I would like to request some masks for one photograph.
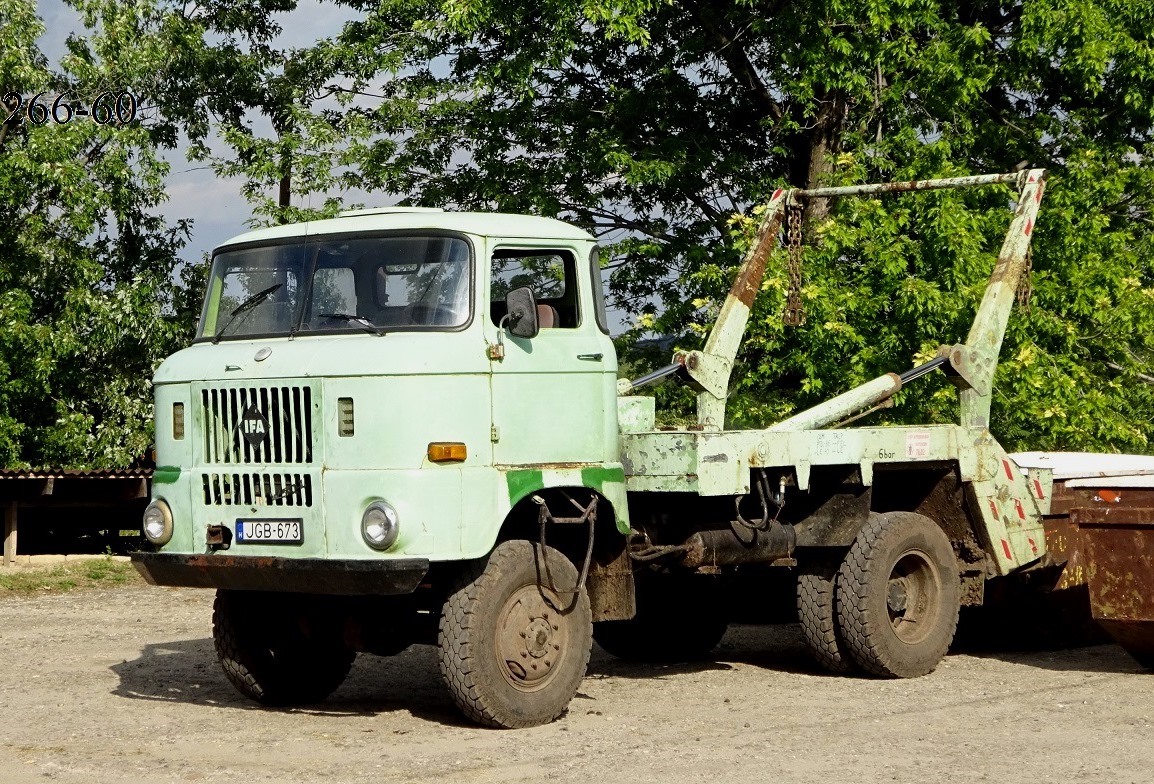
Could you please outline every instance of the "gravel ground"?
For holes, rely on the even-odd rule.
[[[360,656],[347,682],[319,709],[261,710],[234,693],[216,664],[210,634],[211,592],[133,586],[0,600],[0,782],[328,782],[714,782],[887,782],[980,781],[1144,783],[1154,782],[1154,676],[1143,671],[1118,647],[1111,645],[1048,653],[953,654],[931,676],[902,682],[826,676],[809,663],[795,626],[733,627],[712,662],[684,666],[642,667],[618,662],[597,649],[570,713],[552,725],[523,731],[483,730],[462,723],[440,683],[432,648],[418,646],[392,659]]]

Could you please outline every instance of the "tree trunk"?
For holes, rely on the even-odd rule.
[[[792,154],[790,180],[802,188],[813,188],[828,185],[833,166],[832,159],[841,149],[848,107],[844,97],[840,92],[834,91],[822,97],[819,111],[815,117],[809,120],[799,120],[800,124],[810,126],[799,134],[790,146]],[[805,205],[804,222],[808,225],[819,223],[827,218],[831,208],[830,199],[809,199]]]
[[[278,223],[284,224],[289,222],[288,209],[291,203],[292,163],[292,151],[284,141],[284,137],[292,128],[291,122],[273,117],[274,130],[275,130],[281,143],[280,162],[281,179],[279,185],[279,198],[278,202],[279,210]]]
[[[279,205],[282,210],[287,209],[291,203],[291,163],[286,159],[282,164],[282,168],[284,172],[280,181],[279,196]]]

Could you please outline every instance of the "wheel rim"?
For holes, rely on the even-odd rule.
[[[544,688],[555,678],[559,668],[559,662],[567,650],[570,634],[566,619],[543,597],[548,596],[554,605],[559,603],[553,594],[535,585],[527,585],[514,591],[502,607],[498,620],[498,632],[494,639],[495,653],[502,675],[511,686],[522,692],[534,692]]]
[[[891,627],[896,637],[906,644],[917,644],[931,634],[940,611],[942,586],[940,574],[931,557],[922,550],[913,549],[905,552],[899,557],[891,570],[886,587],[886,604]]]

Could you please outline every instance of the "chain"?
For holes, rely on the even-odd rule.
[[[805,323],[806,316],[801,299],[802,273],[802,234],[801,225],[803,209],[801,205],[791,204],[788,206],[787,223],[788,269],[789,280],[786,304],[783,316],[783,324],[787,326],[799,326]]]
[[[1024,267],[1016,288],[1015,295],[1016,302],[1025,309],[1028,310],[1032,293],[1032,246],[1027,246]]]

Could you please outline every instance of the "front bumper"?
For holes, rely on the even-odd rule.
[[[134,567],[151,585],[347,595],[386,595],[412,593],[429,571],[428,559],[378,559],[369,560],[335,559],[135,552],[130,555]]]

